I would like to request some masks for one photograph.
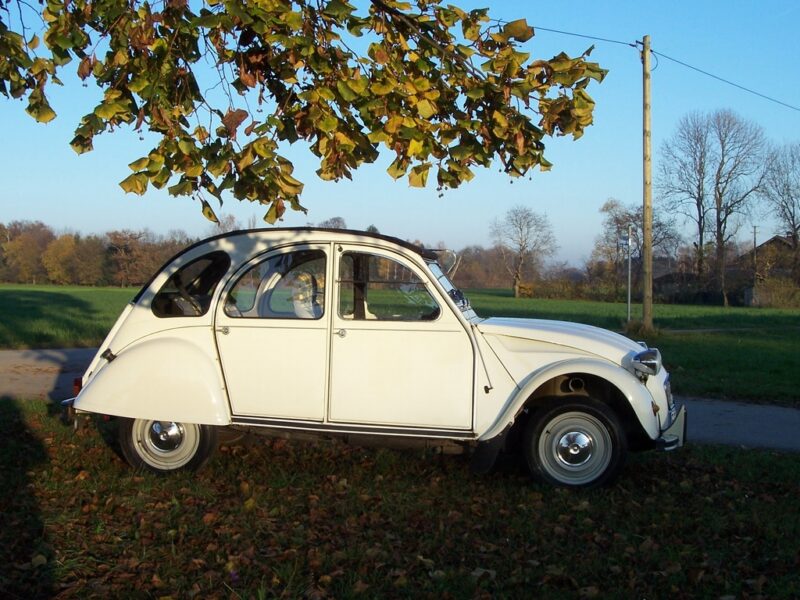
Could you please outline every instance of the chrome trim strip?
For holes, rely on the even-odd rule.
[[[465,440],[472,440],[477,438],[473,432],[464,430],[408,428],[383,428],[313,422],[298,422],[284,421],[277,419],[250,417],[232,416],[232,425],[247,425],[278,429],[290,429],[307,430],[323,432],[386,435],[433,438],[445,438]]]

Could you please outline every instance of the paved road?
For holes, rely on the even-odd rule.
[[[679,401],[686,402],[688,413],[688,437],[690,442],[721,444],[754,448],[766,448],[783,451],[800,452],[800,409],[788,408],[704,399],[678,397]],[[73,379],[82,375],[97,349],[63,349],[59,350],[0,350],[0,397],[48,399],[58,401],[71,396]]]

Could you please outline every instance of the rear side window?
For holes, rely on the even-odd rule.
[[[159,318],[178,317],[198,317],[207,314],[215,288],[230,266],[230,258],[225,252],[217,251],[205,255],[186,264],[173,274],[162,287],[153,299],[152,312]]]

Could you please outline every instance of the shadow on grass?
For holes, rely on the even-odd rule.
[[[0,326],[0,347],[56,348],[65,346],[89,345],[96,339],[102,339],[106,332],[108,326],[102,322],[99,311],[88,302],[68,293],[45,289],[39,290],[22,290],[21,289],[0,289],[0,312],[3,316]]]
[[[0,594],[4,598],[38,598],[49,597],[53,591],[53,572],[54,558],[53,551],[46,540],[38,502],[33,490],[32,473],[36,467],[49,461],[45,448],[38,438],[29,430],[19,406],[10,398],[3,396],[0,400],[0,498],[2,509],[2,526],[0,530]]]

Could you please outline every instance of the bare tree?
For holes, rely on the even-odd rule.
[[[209,237],[242,229],[242,225],[236,216],[232,214],[220,214],[217,221],[211,224],[207,229],[204,237]]]
[[[624,242],[628,236],[629,226],[631,235],[630,243],[632,260],[640,265],[642,260],[643,246],[643,207],[641,203],[626,205],[613,198],[609,198],[599,210],[603,216],[603,228],[601,234],[596,238],[590,261],[589,272],[602,273],[610,277],[615,296],[620,291],[624,277],[625,265],[627,258],[627,248]],[[660,210],[653,213],[653,250],[656,257],[675,257],[681,239],[674,226],[674,220]]]
[[[708,177],[710,169],[711,139],[706,116],[699,113],[691,113],[682,118],[673,137],[662,145],[657,184],[666,209],[682,215],[695,226],[696,246],[695,268],[698,276],[702,276],[705,271],[705,249],[708,214],[710,210],[710,201],[708,197]]]
[[[317,227],[321,228],[334,229],[346,229],[347,227],[345,219],[339,216],[335,216],[325,220],[317,224]]]
[[[501,252],[505,268],[511,277],[515,297],[519,297],[520,287],[524,272],[534,272],[542,267],[545,258],[553,254],[557,247],[550,223],[545,214],[539,214],[524,206],[516,206],[508,210],[502,219],[496,219],[491,228],[491,234],[494,242]]]
[[[770,154],[767,172],[761,193],[772,213],[777,219],[791,246],[792,252],[792,273],[795,279],[800,279],[800,246],[798,242],[800,238],[800,143],[795,142],[773,150]]]
[[[696,225],[697,272],[701,276],[705,269],[705,256],[706,234],[712,235],[715,249],[714,273],[717,290],[721,293],[724,305],[728,304],[725,272],[727,264],[726,247],[736,234],[742,216],[747,214],[764,180],[766,140],[761,127],[740,117],[730,110],[719,110],[707,115],[693,113],[682,119],[674,136],[663,145],[659,177],[659,189],[667,207],[684,216]]]
[[[765,155],[767,144],[762,128],[756,124],[744,120],[731,111],[716,111],[710,118],[711,131],[715,141],[713,185],[713,207],[716,260],[715,261],[716,281],[723,298],[724,305],[728,306],[725,272],[727,264],[726,255],[726,246],[733,238],[738,230],[739,218],[750,211],[752,201],[763,184],[765,176]]]

